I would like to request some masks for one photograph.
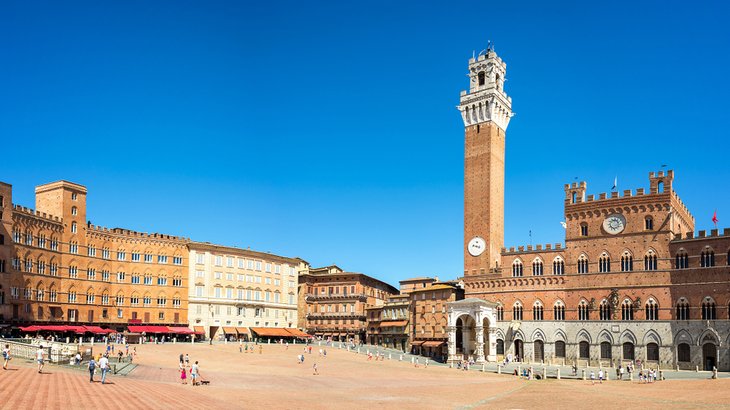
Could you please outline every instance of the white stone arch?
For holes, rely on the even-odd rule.
[[[505,338],[505,336],[503,330],[499,328],[497,328],[495,332],[496,338],[504,340]]]
[[[589,343],[590,344],[592,344],[592,338],[589,332],[585,329],[582,329],[577,333],[576,338],[576,343],[581,343],[579,342],[585,341]]]
[[[706,328],[700,335],[697,340],[697,346],[702,346],[706,343],[712,342],[718,347],[722,347],[722,340],[719,334],[715,329],[711,328]],[[704,340],[710,338],[715,340]]]
[[[556,341],[560,341],[567,342],[567,337],[565,333],[562,329],[559,329],[555,331],[554,336],[554,340]]]
[[[677,346],[682,343],[686,343],[690,345],[695,344],[696,344],[694,340],[689,331],[685,329],[682,329],[678,331],[674,337],[674,342],[675,346]]]
[[[532,342],[539,340],[545,342],[546,340],[545,334],[540,328],[533,330],[530,340]]]
[[[513,335],[513,340],[519,340],[524,342],[527,340],[525,336],[523,331],[520,329],[519,329],[515,331]]]
[[[496,361],[496,326],[497,322],[496,313],[497,304],[480,299],[468,298],[462,300],[448,303],[448,316],[447,327],[449,334],[448,342],[449,360],[453,361],[462,359],[457,356],[456,336],[458,319],[462,318],[463,324],[468,319],[470,326],[473,322],[473,329],[464,329],[462,325],[462,346],[467,350],[466,354],[470,354],[472,349],[476,362]],[[464,340],[468,337],[475,340]]]
[[[633,344],[636,345],[637,338],[636,337],[632,331],[628,330],[624,330],[620,336],[620,340],[621,344],[628,342]]]
[[[645,346],[650,343],[655,343],[659,346],[663,345],[662,344],[660,335],[655,331],[655,330],[651,329],[645,333],[643,338],[642,343]]]
[[[604,329],[599,333],[599,334],[597,338],[597,343],[606,342],[610,343],[612,346],[614,343],[613,337],[612,335],[608,330]]]

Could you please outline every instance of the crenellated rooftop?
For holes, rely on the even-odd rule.
[[[148,239],[170,240],[173,241],[190,242],[189,238],[157,233],[151,233],[141,232],[120,228],[110,228],[88,224],[87,228],[90,233],[94,232],[101,233],[121,235],[133,238]]]
[[[63,221],[62,217],[55,216],[48,214],[15,204],[13,204],[13,211],[16,212],[25,214],[46,220],[46,221],[54,223],[62,223]]]
[[[544,252],[559,252],[564,250],[563,244],[559,243],[553,244],[538,244],[533,247],[533,245],[519,246],[516,249],[515,247],[503,248],[500,250],[502,255],[516,254],[520,254]]]
[[[710,229],[709,233],[705,230],[699,230],[696,234],[692,232],[686,233],[684,236],[680,233],[676,234],[675,238],[671,241],[696,240],[710,238],[721,238],[730,237],[730,228],[724,228],[721,235],[719,229]]]

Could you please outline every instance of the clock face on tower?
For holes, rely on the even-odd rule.
[[[478,236],[474,236],[469,242],[467,247],[469,254],[475,257],[481,255],[486,249],[486,244],[483,238]]]
[[[613,235],[617,234],[621,232],[625,229],[626,225],[626,220],[624,216],[620,214],[612,214],[607,217],[603,222],[603,227],[606,232]]]

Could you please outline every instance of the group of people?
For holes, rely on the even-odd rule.
[[[255,345],[249,346],[249,343],[245,343],[241,340],[239,340],[239,352],[242,353],[255,353]],[[259,354],[262,354],[263,350],[263,345],[259,344],[258,343],[259,350]],[[288,349],[288,343],[287,345],[287,351]]]
[[[190,365],[190,359],[188,354],[183,354],[181,353],[179,357],[179,368],[181,383],[183,384],[187,384],[187,378],[188,373],[190,374],[191,382],[193,386],[199,385],[202,381],[199,368],[199,362],[195,360],[194,364]]]
[[[94,381],[94,375],[96,371],[97,366],[101,372],[101,384],[105,384],[107,375],[111,368],[109,361],[109,353],[105,353],[99,357],[98,360],[92,356],[88,363],[88,368],[90,376],[90,382],[93,383]]]

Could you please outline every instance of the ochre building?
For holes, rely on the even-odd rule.
[[[345,341],[366,342],[366,328],[367,323],[366,308],[374,306],[382,306],[389,297],[398,294],[398,290],[389,284],[360,273],[346,272],[334,265],[300,272],[299,281],[299,309],[300,327],[310,334],[318,337],[327,338],[337,341]]]
[[[695,232],[695,220],[674,189],[674,172],[670,170],[649,173],[648,188],[627,189],[620,192],[588,194],[586,182],[572,183],[564,186],[565,237],[558,243],[504,249],[502,245],[503,237],[504,148],[511,103],[502,86],[507,66],[491,49],[469,61],[470,91],[462,92],[460,109],[465,127],[465,157],[464,284],[468,301],[452,305],[455,313],[449,323],[449,355],[452,361],[470,357],[480,360],[498,360],[510,353],[522,361],[612,366],[634,361],[652,367],[729,371],[730,367],[730,229]]]
[[[86,203],[87,189],[81,185],[65,181],[36,186],[36,210],[12,204],[12,185],[0,183],[0,197],[2,226],[0,232],[0,313],[3,321],[18,325],[45,324],[92,324],[123,332],[127,323],[187,326],[187,306],[188,256],[186,239],[169,235],[141,233],[119,228],[105,228],[88,224]]]

